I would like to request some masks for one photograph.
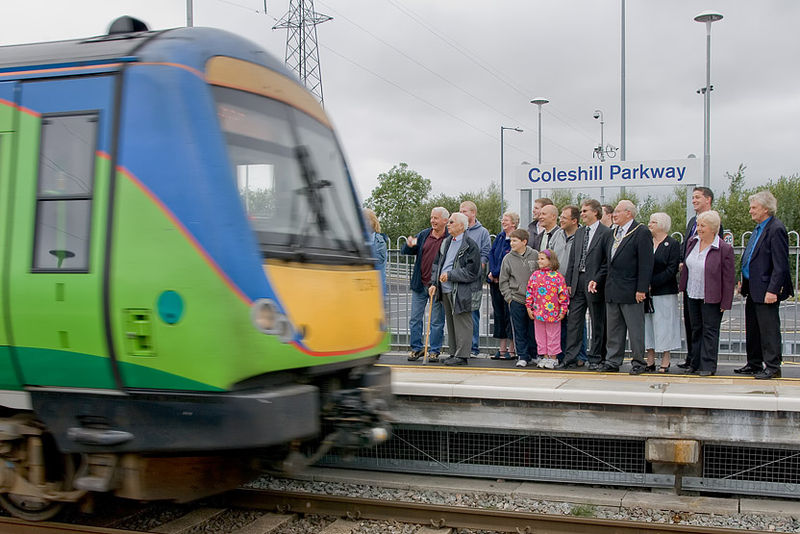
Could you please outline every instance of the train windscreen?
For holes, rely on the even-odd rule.
[[[240,196],[251,226],[265,255],[321,256],[331,260],[362,262],[371,255],[365,243],[360,210],[356,202],[345,163],[334,134],[329,128],[308,115],[286,104],[263,96],[225,87],[213,87],[220,125],[224,133]]]

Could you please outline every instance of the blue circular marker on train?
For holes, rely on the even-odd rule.
[[[183,314],[184,306],[183,299],[177,292],[170,290],[161,293],[157,302],[157,307],[160,319],[168,324],[175,324],[180,320]]]

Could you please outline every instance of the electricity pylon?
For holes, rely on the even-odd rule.
[[[317,25],[332,19],[332,17],[315,12],[313,0],[290,0],[288,12],[273,26],[273,30],[287,28],[285,62],[286,67],[295,72],[308,90],[317,97],[320,103],[324,105],[321,71],[319,57],[317,31]]]

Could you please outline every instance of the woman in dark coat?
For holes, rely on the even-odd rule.
[[[652,300],[652,312],[645,314],[645,343],[647,363],[647,371],[656,371],[655,360],[655,352],[662,353],[661,362],[658,372],[667,373],[670,367],[670,352],[681,348],[680,323],[677,276],[680,260],[680,245],[677,240],[668,235],[671,225],[671,217],[667,214],[660,211],[651,215],[648,225],[653,238],[654,261],[649,294]]]
[[[502,231],[496,236],[489,255],[489,268],[488,279],[494,315],[494,326],[493,337],[499,340],[499,349],[491,359],[512,359],[516,358],[514,347],[510,317],[509,307],[499,289],[499,278],[500,270],[504,257],[510,250],[510,235],[519,225],[519,215],[513,212],[506,212],[501,219]]]
[[[697,215],[697,234],[688,243],[683,267],[680,277],[680,291],[686,291],[692,331],[692,343],[690,367],[686,370],[687,374],[714,375],[717,368],[720,326],[723,312],[731,309],[735,280],[735,264],[733,248],[718,237],[720,218],[716,211],[710,210]]]

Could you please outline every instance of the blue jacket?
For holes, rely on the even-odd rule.
[[[755,303],[764,303],[764,299],[767,292],[777,294],[779,302],[785,300],[794,294],[790,272],[788,236],[785,226],[777,217],[773,216],[766,225],[751,254],[749,268],[750,279],[743,279],[742,292],[744,296],[749,295]]]
[[[477,220],[474,225],[466,229],[466,235],[474,241],[478,247],[482,263],[488,264],[490,252],[492,244],[488,230]]]
[[[408,244],[404,244],[401,253],[407,255],[415,255],[416,257],[410,284],[410,290],[418,292],[426,292],[427,288],[423,287],[421,279],[421,261],[424,242],[430,234],[433,228],[427,228],[416,235],[417,243],[414,247],[410,247]],[[446,228],[445,229],[445,239],[449,234]]]
[[[510,240],[506,238],[505,231],[501,231],[496,237],[492,246],[489,257],[489,273],[491,273],[495,280],[498,281],[501,267],[503,259],[510,250]]]

